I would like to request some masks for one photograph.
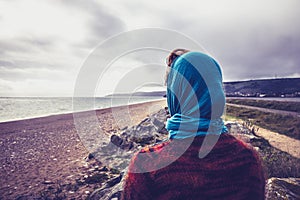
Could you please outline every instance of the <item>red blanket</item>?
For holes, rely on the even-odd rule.
[[[264,199],[265,185],[265,180],[260,160],[257,154],[253,149],[229,134],[222,134],[211,152],[204,158],[200,159],[198,155],[204,136],[196,136],[190,146],[186,147],[183,140],[172,140],[150,147],[145,148],[134,156],[129,167],[129,172],[126,177],[122,197],[123,200],[170,199],[180,199],[184,200],[189,199],[247,199],[255,200]],[[140,173],[130,173],[137,169],[147,171],[156,168],[161,168],[150,172]],[[187,148],[181,156],[176,155],[179,149],[185,150]]]

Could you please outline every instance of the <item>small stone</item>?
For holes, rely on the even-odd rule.
[[[55,184],[53,182],[49,180],[46,180],[42,183],[45,184]]]
[[[91,172],[96,171],[94,170],[96,169],[92,168],[87,171]]]
[[[109,171],[107,167],[105,166],[104,166],[98,171]]]
[[[108,187],[111,187],[119,183],[120,182],[122,178],[122,174],[118,175],[120,176],[114,178],[110,180],[106,183]]]
[[[87,162],[92,159],[94,158],[94,154],[93,153],[89,153],[85,158],[84,156],[84,160]]]
[[[120,147],[123,142],[123,139],[116,135],[112,135],[110,141],[115,145],[119,147]]]
[[[134,147],[133,142],[127,142],[129,143],[125,143],[120,146],[121,149],[126,150],[127,150],[127,151],[132,149]]]

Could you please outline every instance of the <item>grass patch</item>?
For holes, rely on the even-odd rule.
[[[234,117],[239,118],[245,121],[250,120],[252,121],[252,123],[267,129],[286,135],[295,139],[300,139],[300,119],[299,117],[295,117],[288,115],[283,115],[271,113],[268,113],[256,110],[244,108],[240,108],[231,106],[226,106],[226,115],[228,115]]]
[[[226,102],[228,103],[244,105],[251,106],[259,107],[263,108],[274,109],[279,110],[296,112],[300,113],[300,102],[291,102],[281,101],[263,100],[245,99],[227,99]]]
[[[261,138],[254,138],[249,141],[252,146],[259,147],[259,151],[262,161],[264,168],[264,170],[268,178],[275,177],[283,178],[294,177],[300,177],[300,159],[296,158],[285,152],[279,150],[271,146],[267,140],[263,138],[259,137]]]

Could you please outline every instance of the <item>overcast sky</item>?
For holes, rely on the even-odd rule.
[[[155,27],[177,31],[191,38],[201,44],[209,54],[216,58],[223,68],[224,81],[229,81],[281,77],[300,77],[300,23],[299,0],[219,0],[199,1],[191,0],[179,1],[175,0],[155,1],[130,0],[126,1],[122,0],[96,1],[85,0],[0,0],[0,96],[72,96],[77,76],[85,61],[97,46],[110,37],[123,32],[142,28]],[[142,55],[137,54],[123,57],[115,62],[108,70],[109,75],[104,75],[100,81],[95,95],[101,95],[108,94],[114,91],[118,84],[127,85],[122,76],[126,73],[132,72],[135,66],[145,66],[147,73],[140,76],[136,76],[139,71],[129,74],[130,79],[147,79],[147,74],[158,77],[163,82],[163,70],[158,70],[157,66],[147,68],[147,64],[152,63],[148,60],[140,58],[146,56],[145,51]],[[155,63],[160,62],[161,54],[150,53],[158,58]],[[142,85],[136,85],[135,90],[139,89]],[[165,60],[161,59],[162,66]]]

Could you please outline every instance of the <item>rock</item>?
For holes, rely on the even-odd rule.
[[[88,161],[94,158],[94,155],[91,153],[89,153],[85,158],[85,159],[83,160]]]
[[[129,141],[126,141],[126,140],[128,137],[126,133],[127,132],[123,132],[122,136],[124,137],[122,139],[120,136],[116,135],[112,135],[111,138],[111,143],[124,150],[128,150],[127,151],[133,148],[134,146],[133,142]]]
[[[127,150],[127,151],[132,149],[134,147],[134,143],[132,142],[125,142],[124,144],[124,141],[120,147],[121,149],[126,150]]]
[[[111,187],[119,183],[121,182],[119,181],[121,181],[123,176],[122,175],[121,173],[120,175],[114,178],[109,180],[108,182],[107,180],[106,187]]]
[[[284,200],[288,199],[289,200],[295,199],[300,199],[300,178],[271,178],[267,180],[266,189],[267,194],[266,199],[269,200],[275,200],[273,199],[280,200]]]
[[[164,109],[159,110],[158,112],[151,115],[150,115],[149,119],[150,117],[151,122],[155,127],[157,131],[158,132],[159,132],[163,129],[165,128],[165,124],[167,117],[167,111]]]
[[[254,137],[250,139],[250,140],[252,146],[261,147],[269,147],[271,146],[269,142],[267,142],[269,141],[261,137]]]
[[[93,174],[89,176],[85,179],[85,183],[90,184],[101,183],[108,179],[108,175],[104,173],[95,173],[97,174]]]
[[[152,118],[151,120],[153,124],[156,128],[158,132],[162,129],[165,127],[163,126],[165,126],[163,121],[160,121],[156,118]]]
[[[227,121],[226,123],[225,121],[225,126],[226,126],[230,134],[240,134],[253,135],[249,129],[245,126],[244,126],[241,124],[237,122]]]
[[[158,131],[159,133],[164,135],[168,135],[168,131],[164,126],[162,129]]]
[[[110,139],[110,142],[106,145],[100,148],[95,155],[102,159],[106,159],[106,162],[108,162],[110,167],[112,166],[116,169],[107,170],[109,171],[105,172],[115,178],[108,179],[103,181],[103,186],[90,194],[89,199],[106,199],[110,200],[115,199],[120,199],[121,193],[123,189],[123,182],[124,180],[123,175],[126,170],[131,159],[132,155],[145,145],[149,144],[153,144],[167,139],[168,132],[165,128],[166,114],[166,109],[162,109],[158,112],[153,114],[146,118],[141,122],[137,125],[129,128],[125,128],[121,130],[123,132],[120,134],[113,134]],[[119,174],[119,175],[115,177],[115,174]]]
[[[110,141],[115,145],[119,147],[122,145],[123,141],[124,140],[120,137],[116,135],[112,135]]]
[[[49,180],[46,180],[42,183],[46,185],[53,184],[55,183]]]
[[[150,118],[146,118],[139,124],[138,125],[131,128],[122,133],[123,138],[128,141],[140,145],[144,146],[146,144],[150,144],[154,142],[155,136],[155,135],[157,132],[155,127],[151,122]]]
[[[94,155],[90,153],[88,156],[88,159],[93,159],[94,157]]]
[[[104,166],[100,169],[98,170],[100,171],[109,171],[107,167],[105,166]]]
[[[116,184],[112,187],[108,187],[110,186],[106,184],[104,187],[97,189],[90,195],[88,199],[93,200],[100,200],[98,199],[105,200],[120,199],[123,188],[123,184],[124,178],[123,180],[121,176],[121,178],[120,182]]]

